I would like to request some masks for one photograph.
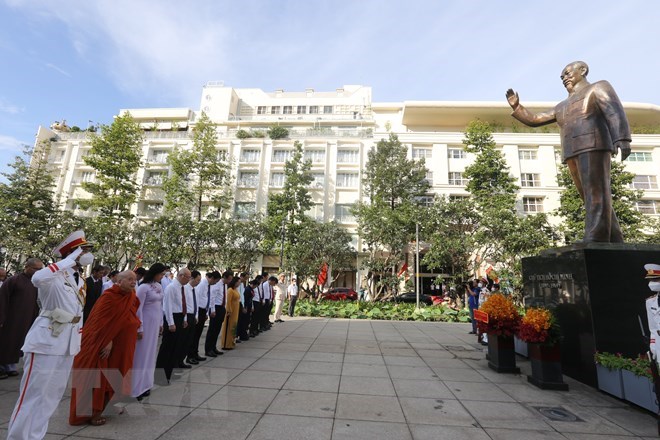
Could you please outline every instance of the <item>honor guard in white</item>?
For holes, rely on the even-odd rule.
[[[645,278],[649,280],[649,289],[656,294],[646,299],[646,308],[650,334],[650,351],[653,356],[653,360],[657,363],[659,359],[660,337],[660,265],[656,264],[646,264],[644,267],[647,272],[647,274]]]
[[[63,259],[47,266],[35,273],[32,278],[32,282],[38,289],[38,299],[41,306],[41,312],[28,332],[22,349],[25,359],[24,372],[20,387],[18,400],[9,421],[7,440],[42,440],[46,434],[49,420],[55,411],[64,393],[71,370],[74,357],[80,350],[81,338],[82,315],[85,299],[84,278],[76,275],[79,267],[93,263],[94,256],[86,250],[92,246],[85,240],[84,231],[75,231],[53,250],[54,255]]]

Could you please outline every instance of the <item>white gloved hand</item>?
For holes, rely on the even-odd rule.
[[[82,247],[78,247],[70,254],[65,258],[71,260],[75,261],[80,255],[81,255],[83,251]]]

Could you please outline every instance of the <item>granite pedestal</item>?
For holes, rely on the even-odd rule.
[[[648,327],[645,308],[645,299],[653,294],[648,288],[644,267],[648,263],[660,263],[660,246],[654,245],[598,243],[585,243],[542,251],[540,256],[525,258],[522,263],[526,306],[542,306],[554,309],[562,332],[562,369],[564,374],[593,386],[597,384],[596,372],[593,357],[595,351],[621,353],[634,358],[648,349],[642,336],[642,328],[648,335]]]

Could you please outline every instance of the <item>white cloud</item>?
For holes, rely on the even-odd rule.
[[[22,151],[23,147],[27,142],[22,141],[11,136],[4,135],[0,134],[0,151],[7,152],[15,152],[17,153]]]
[[[51,63],[46,63],[45,66],[56,71],[65,76],[70,77],[71,77],[71,74],[59,67]]]
[[[12,114],[16,114],[21,113],[25,110],[24,109],[20,107],[9,102],[2,98],[0,98],[0,112],[1,112]]]

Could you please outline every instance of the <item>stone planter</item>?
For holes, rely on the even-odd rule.
[[[563,378],[561,364],[561,352],[558,344],[550,346],[536,343],[529,343],[529,358],[531,362],[532,371],[532,375],[528,375],[528,382],[533,384],[542,389],[546,389],[568,391],[568,384],[563,382]]]
[[[518,337],[514,336],[514,345],[515,353],[522,356],[526,358],[529,357],[528,347],[528,343],[525,342],[519,339]]]
[[[499,373],[507,373],[520,374],[520,369],[516,365],[513,336],[500,336],[492,334],[488,334],[488,367]]]
[[[612,370],[596,363],[596,365],[598,384],[598,389],[619,398],[624,399],[624,391],[622,379],[622,370]]]
[[[656,397],[652,381],[646,377],[641,376],[637,376],[633,373],[627,370],[622,370],[623,392],[625,400],[626,400],[648,410],[656,414],[658,413],[658,405],[656,401]]]

